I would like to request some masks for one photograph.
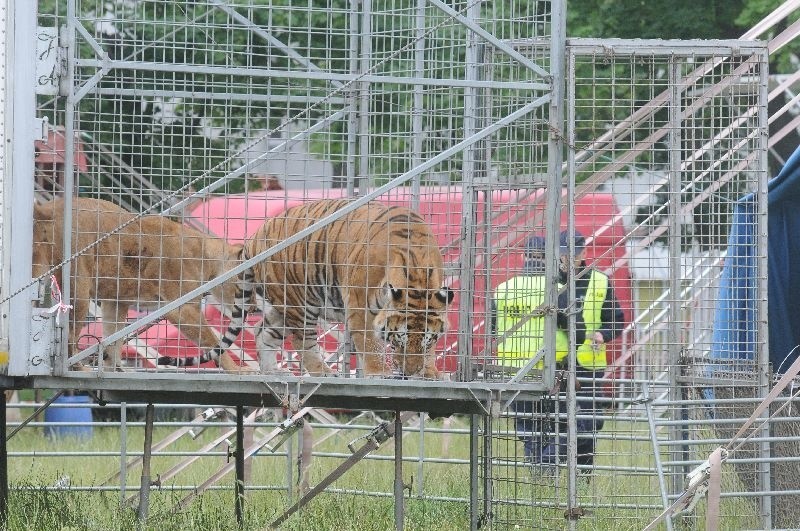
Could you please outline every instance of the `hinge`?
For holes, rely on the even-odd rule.
[[[49,123],[49,118],[45,116],[40,118],[34,118],[34,140],[43,141],[48,141]]]

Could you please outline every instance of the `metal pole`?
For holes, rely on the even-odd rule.
[[[558,294],[558,265],[559,247],[557,235],[560,229],[561,199],[563,182],[562,165],[564,145],[563,136],[565,130],[564,105],[566,26],[566,2],[552,2],[552,32],[550,50],[550,68],[551,72],[550,103],[548,113],[549,131],[547,135],[547,175],[547,198],[545,206],[545,227],[547,235],[545,273],[547,280],[545,287],[545,304],[556,306]],[[546,348],[543,371],[543,385],[548,388],[555,384],[555,358],[556,316],[554,312],[548,312],[545,316],[544,344]]]
[[[0,435],[0,527],[5,528],[7,522],[8,510],[8,459],[7,448],[6,425],[6,408],[7,404],[5,392],[6,390],[2,389],[0,401],[0,427],[3,431]]]
[[[395,443],[395,453],[394,464],[395,468],[394,491],[395,504],[394,508],[395,524],[396,531],[402,531],[404,527],[404,495],[403,472],[403,466],[402,462],[403,456],[403,445],[401,412],[398,409],[395,413],[395,435],[394,439]]]
[[[566,395],[567,401],[567,462],[568,466],[567,489],[568,524],[570,530],[575,530],[577,522],[574,512],[578,507],[577,483],[578,479],[577,458],[577,410],[576,377],[577,364],[576,357],[575,314],[570,312],[569,321],[569,328],[568,379]],[[566,129],[568,141],[567,152],[567,181],[566,208],[569,217],[568,228],[570,235],[574,234],[575,226],[575,204],[574,200],[575,188],[575,151],[573,147],[575,142],[575,135],[574,131],[575,115],[574,105],[569,105],[567,111]],[[569,54],[566,60],[566,67],[567,75],[571,82],[568,86],[569,101],[575,102],[574,87],[575,58],[573,54]],[[576,301],[576,291],[574,269],[572,269],[567,282],[568,297],[570,301]],[[574,263],[575,246],[571,244],[569,252],[570,263]]]
[[[758,176],[757,190],[761,192],[756,195],[758,203],[757,232],[758,236],[756,253],[757,259],[757,294],[766,294],[768,289],[767,247],[768,243],[768,199],[767,195],[768,167],[767,155],[768,143],[768,116],[767,112],[768,94],[768,57],[765,52],[760,61],[759,128],[761,132],[758,152],[759,156],[757,164]],[[757,308],[757,361],[760,397],[764,397],[770,392],[772,376],[769,359],[768,299],[764,296],[755,297]],[[772,462],[768,460],[759,465],[760,486],[763,492],[772,492]],[[773,528],[772,505],[772,495],[766,494],[761,499],[762,524],[765,530]],[[759,453],[762,458],[772,457],[772,447],[769,442],[760,443]],[[772,424],[764,421],[760,436],[767,438],[770,435]],[[762,418],[767,418],[771,414],[768,410],[763,413]]]
[[[669,84],[671,88],[671,95],[668,107],[670,128],[668,139],[670,172],[668,214],[672,236],[669,240],[670,272],[669,291],[675,299],[680,290],[681,261],[679,211],[679,196],[681,188],[681,154],[680,137],[681,114],[680,110],[681,92],[679,85],[680,67],[678,60],[670,59]],[[680,365],[681,348],[680,339],[681,304],[673,303],[670,307],[668,334],[668,345],[669,391],[670,399],[674,401],[682,399],[681,392],[677,378],[681,370]],[[685,446],[681,451],[674,447],[671,451],[671,462],[684,461],[688,458]],[[670,440],[678,440],[686,435],[685,427],[670,426]],[[672,474],[672,491],[678,493],[683,489],[683,476],[679,474]],[[683,408],[671,408],[673,420],[682,420]],[[683,474],[688,472],[688,467],[684,466]]]
[[[425,425],[426,413],[420,411],[419,422],[419,443],[417,475],[418,479],[417,483],[418,485],[417,491],[420,498],[424,495],[424,469],[425,447]]]
[[[357,174],[358,133],[359,127],[357,95],[357,90],[351,90],[344,93],[347,100],[347,128],[346,143],[347,147],[345,165],[343,169],[346,180],[347,196],[352,197],[355,193],[355,182]],[[359,0],[350,0],[349,5],[350,9],[349,20],[349,72],[354,76],[360,73],[359,68],[360,64],[359,59],[360,39],[356,31],[360,24],[359,20],[360,4]],[[345,374],[349,375],[350,354],[345,351],[344,356],[347,367]]]
[[[656,468],[663,506],[666,510],[670,505],[668,498],[668,490],[664,474],[664,470],[662,465],[658,439],[652,407],[652,401],[649,395],[649,388],[647,382],[642,382],[642,395],[644,402],[647,417],[650,436],[654,454],[654,460]],[[665,521],[667,527],[667,531],[673,531],[672,517],[667,514]]]
[[[352,445],[355,441],[347,446],[353,452],[350,457],[316,485],[307,493],[299,498],[299,500],[271,523],[270,529],[276,529],[293,514],[308,503],[312,499],[322,492],[354,465],[360,461],[371,452],[377,449],[390,438],[394,436],[394,425],[387,422],[383,422],[366,437],[366,441],[361,448],[357,449]]]
[[[483,526],[491,526],[493,493],[491,479],[493,471],[492,466],[492,418],[490,414],[483,417],[484,423],[484,432],[482,437],[483,445],[482,466],[484,471],[483,482],[483,514],[480,516]]]
[[[236,405],[236,438],[235,461],[235,511],[237,522],[240,528],[243,528],[244,504],[244,474],[245,470],[244,447],[244,428],[243,424],[244,414],[244,407],[241,405]]]
[[[137,517],[142,528],[147,517],[149,506],[149,491],[151,483],[150,469],[152,438],[153,423],[154,415],[154,404],[147,404],[145,418],[145,429],[141,479],[140,482],[140,500],[137,512]]]
[[[358,161],[358,167],[354,190],[359,196],[373,184],[370,178],[370,98],[371,82],[363,80],[358,83]],[[359,58],[359,74],[369,71],[371,64],[372,29],[371,22],[371,0],[361,0],[361,28]]]
[[[125,505],[126,495],[127,465],[127,406],[125,401],[120,404],[120,506]]]
[[[36,110],[36,62],[30,59],[35,57],[36,49],[37,3],[17,0],[2,2],[7,23],[4,27],[3,87],[2,91],[4,135],[3,156],[3,211],[10,216],[2,220],[10,240],[3,241],[3,253],[8,256],[8,284],[3,286],[4,296],[27,284],[31,278],[33,221],[34,165],[34,122]],[[8,352],[13,353],[8,359],[8,375],[52,374],[49,359],[31,355],[31,301],[38,298],[38,287],[34,284],[8,301],[2,308],[4,327],[13,332],[8,334]]]
[[[423,162],[422,152],[425,138],[423,119],[424,115],[424,88],[420,85],[413,85],[412,117],[411,158],[411,166],[415,167]],[[425,11],[427,7],[427,0],[417,0],[415,22],[414,73],[420,78],[424,77],[425,61],[425,30],[426,22]],[[411,208],[415,210],[419,208],[420,182],[419,175],[412,180]]]
[[[470,469],[469,473],[470,483],[470,531],[477,531],[478,527],[478,507],[479,501],[478,497],[479,483],[478,466],[479,446],[478,415],[473,415],[470,415],[470,433],[469,437],[470,453]]]
[[[67,49],[67,72],[60,91],[62,96],[66,96],[65,101],[64,126],[64,207],[63,234],[54,236],[63,238],[63,259],[69,256],[73,253],[72,246],[73,214],[72,201],[75,191],[74,164],[74,144],[76,107],[79,103],[73,90],[75,79],[74,75],[76,50],[75,41],[75,26],[80,23],[77,19],[75,1],[68,1],[67,9],[66,33],[63,35]],[[67,360],[73,346],[69,344],[71,321],[67,319],[57,320],[56,335],[61,341],[53,366],[55,375],[61,375],[69,369]],[[72,290],[71,277],[72,263],[68,261],[62,267],[62,300],[67,303],[71,300]],[[96,358],[99,371],[104,367],[101,350]],[[86,315],[76,315],[75,326],[86,318]]]
[[[29,423],[34,420],[38,421],[37,416],[49,406],[53,402],[58,398],[64,394],[65,390],[61,390],[56,392],[52,397],[34,411],[28,418],[23,421],[14,429],[8,434],[7,439],[11,439],[17,433],[25,426]]]
[[[476,178],[475,171],[479,150],[477,145],[473,144],[462,151],[462,218],[461,222],[463,239],[459,259],[460,266],[459,271],[461,291],[460,296],[460,308],[458,314],[458,329],[462,331],[473,330],[474,315],[465,309],[472,308],[475,285],[475,260],[478,222],[476,205],[479,201],[475,187]],[[459,335],[459,354],[458,377],[460,381],[473,381],[473,339],[471,334]],[[475,134],[477,129],[476,113],[477,107],[477,89],[473,87],[464,87],[463,136],[467,138]],[[478,62],[479,38],[472,31],[466,34],[465,63],[465,79],[476,80],[480,75]],[[476,21],[481,15],[481,1],[476,1],[467,7],[466,18]]]
[[[294,445],[294,437],[290,437],[286,442],[287,469],[286,473],[287,485],[287,504],[291,504],[293,501],[293,471],[294,453],[293,449]]]

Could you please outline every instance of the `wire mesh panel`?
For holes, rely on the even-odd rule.
[[[577,385],[567,380],[542,401],[519,402],[485,427],[492,441],[482,446],[486,513],[500,529],[513,526],[560,529],[573,520],[582,528],[643,528],[683,493],[686,474],[705,461],[716,446],[736,447],[728,443],[766,391],[766,332],[760,324],[767,308],[753,292],[766,287],[766,227],[765,104],[766,53],[762,45],[724,42],[684,43],[575,40],[568,47],[568,181],[563,202],[575,257],[608,275],[623,323],[612,323],[613,311],[596,320],[585,309],[591,300],[591,288],[583,300],[587,334],[597,326],[602,332],[608,363],[597,367],[578,347],[575,362]],[[769,446],[757,441],[732,454],[734,466],[723,469],[721,520],[734,528],[758,528],[764,525],[764,494]],[[606,223],[594,224],[604,204],[595,200],[594,211],[580,207],[586,199],[605,193],[610,194],[615,209]],[[669,522],[704,529],[703,502]],[[737,273],[746,277],[738,289],[723,290],[731,264],[741,266]],[[580,297],[581,274],[593,278],[595,274],[581,267],[563,289]],[[746,384],[751,401],[711,401],[725,397]],[[726,308],[747,306],[740,321],[721,319]],[[730,249],[742,234],[757,235],[742,248]],[[730,341],[734,332],[743,344]],[[759,426],[756,440],[766,434]]]
[[[723,475],[722,517],[734,528],[794,526],[791,466],[775,472],[772,457],[797,455],[791,415],[730,441],[770,386],[769,368],[781,373],[788,353],[766,353],[766,48],[750,41],[574,41],[564,53],[564,3],[544,1],[465,2],[364,0],[334,3],[244,0],[119,2],[70,0],[40,3],[37,36],[37,117],[47,119],[33,154],[33,174],[15,173],[15,195],[33,191],[33,275],[42,288],[30,316],[25,301],[26,348],[12,353],[11,375],[52,374],[128,390],[158,381],[158,391],[241,391],[275,395],[276,405],[297,409],[299,397],[270,386],[312,383],[341,389],[363,375],[382,379],[377,387],[351,387],[368,404],[429,407],[420,393],[446,401],[457,391],[487,416],[472,419],[470,449],[481,465],[471,470],[472,525],[562,529],[566,523],[596,528],[643,527],[682,493],[686,476],[720,444],[733,451]],[[702,529],[702,504],[667,522]]]
[[[411,400],[432,381],[456,380],[449,391],[468,389],[484,413],[480,482],[470,487],[472,501],[481,494],[483,521],[489,525],[562,528],[565,518],[599,527],[644,525],[680,495],[685,477],[747,415],[738,407],[767,394],[765,267],[765,47],[751,42],[576,41],[563,53],[564,6],[559,2],[407,2],[376,0],[319,4],[274,1],[122,2],[71,0],[40,5],[41,58],[58,51],[39,79],[38,114],[49,122],[34,149],[33,275],[42,285],[34,320],[56,322],[52,339],[43,325],[36,360],[77,380],[88,370],[127,389],[158,380],[164,390],[196,380],[204,390],[253,384],[287,402],[268,383],[301,383],[297,376],[344,376],[324,380],[335,387],[364,376],[385,378],[385,387],[364,392]],[[724,477],[723,516],[739,528],[783,521],[767,457],[790,451],[771,446],[767,428],[758,427],[757,438],[740,447]],[[703,527],[691,512],[686,525]]]
[[[561,127],[554,79],[562,78],[564,6],[544,2],[465,3],[376,1],[329,4],[261,1],[197,2],[156,1],[115,3],[71,0],[39,5],[40,58],[56,57],[42,66],[36,114],[47,119],[45,134],[35,144],[33,277],[41,280],[38,321],[55,321],[52,346],[43,356],[56,374],[79,376],[86,369],[153,381],[220,368],[240,379],[256,374],[373,376],[487,382],[494,388],[539,391],[552,383],[552,363],[529,363],[530,353],[497,356],[496,287],[523,269],[526,244],[533,233],[545,237],[549,248],[556,249]],[[555,282],[552,273],[540,313],[548,329],[554,329]],[[535,334],[542,360],[552,355],[550,331]],[[239,331],[242,307],[248,312]]]

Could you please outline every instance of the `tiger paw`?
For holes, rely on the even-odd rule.
[[[391,378],[395,377],[394,373],[390,370],[386,368],[376,369],[365,368],[364,373],[364,378]]]
[[[226,372],[231,373],[250,374],[254,374],[258,372],[257,370],[250,367],[246,365],[240,365],[237,363],[226,353],[221,356],[219,362],[219,366]]]
[[[437,380],[441,378],[438,371],[435,367],[426,367],[422,373],[422,378],[429,379]]]

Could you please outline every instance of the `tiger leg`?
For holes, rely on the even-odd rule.
[[[127,316],[129,307],[128,303],[121,303],[117,301],[109,300],[100,301],[102,322],[103,336],[107,337],[121,329],[126,325]],[[118,339],[107,346],[103,353],[103,365],[107,368],[114,370],[121,366],[121,352],[124,339]]]
[[[68,347],[67,356],[72,356],[78,353],[78,342],[80,338],[80,333],[88,315],[89,311],[89,300],[88,296],[78,292],[71,302],[73,307],[69,312],[69,322]],[[75,364],[74,369],[88,371],[92,369],[82,361]]]
[[[297,334],[292,339],[293,347],[300,353],[301,357],[302,366],[311,376],[323,376],[335,373],[325,362],[318,344],[317,337],[317,332],[315,328],[313,329],[305,329],[301,335]]]
[[[183,335],[199,346],[204,353],[210,351],[218,346],[219,340],[207,322],[201,310],[199,297],[165,314],[165,318],[175,325]],[[215,360],[220,367],[229,372],[240,372],[248,370],[239,366],[226,351]]]
[[[277,370],[277,354],[283,350],[286,337],[282,331],[287,327],[283,318],[284,314],[278,311],[271,303],[265,294],[263,288],[259,287],[254,289],[254,298],[255,306],[261,311],[262,319],[258,325],[255,336],[257,353],[261,367],[264,373],[285,372]]]
[[[365,376],[388,376],[392,371],[386,367],[385,343],[378,338],[375,333],[373,320],[365,310],[350,310],[347,314],[347,320],[346,327],[352,340],[359,364],[363,368]]]
[[[285,339],[278,328],[270,326],[265,319],[259,325],[256,334],[256,347],[260,363],[262,368],[265,373],[271,373],[278,372],[277,361],[277,353],[283,349]]]
[[[423,378],[434,379],[439,379],[440,375],[438,370],[435,365],[436,361],[435,355],[430,355],[425,357],[423,364],[423,368],[421,374]]]
[[[365,376],[385,376],[389,375],[391,371],[387,369],[385,361],[384,350],[384,344],[376,339],[374,333],[365,331],[363,326],[358,329],[350,329],[349,331],[358,357],[362,362]]]

